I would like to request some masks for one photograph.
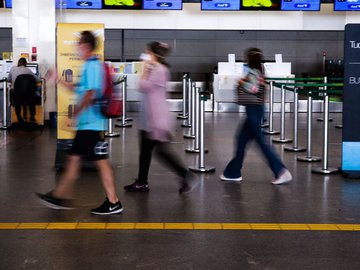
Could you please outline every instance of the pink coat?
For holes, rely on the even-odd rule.
[[[149,133],[151,139],[161,141],[168,141],[170,140],[173,127],[173,122],[168,107],[166,96],[167,83],[169,80],[169,71],[167,67],[161,64],[157,63],[152,68],[147,79],[140,79],[139,86],[139,91],[143,93],[143,118],[142,129]]]

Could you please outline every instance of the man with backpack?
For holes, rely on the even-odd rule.
[[[77,131],[73,143],[65,170],[55,188],[55,189],[46,194],[37,193],[37,195],[44,204],[49,207],[55,209],[72,209],[69,199],[75,182],[78,177],[81,167],[81,159],[84,158],[94,162],[99,171],[103,187],[107,196],[105,202],[97,208],[91,210],[91,214],[106,215],[121,213],[123,209],[116,193],[114,173],[108,158],[107,144],[104,140],[104,132],[106,124],[105,119],[95,101],[102,97],[104,78],[104,66],[102,62],[97,59],[94,53],[96,46],[96,37],[89,31],[82,31],[78,45],[78,51],[80,59],[86,62],[83,65],[79,83],[76,87],[71,82],[59,81],[68,88],[73,89],[77,97],[77,104],[74,116],[77,122]]]

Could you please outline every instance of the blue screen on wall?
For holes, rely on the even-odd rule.
[[[5,7],[8,8],[12,8],[12,0],[5,0]]]
[[[182,10],[182,0],[166,0],[160,1],[162,0],[143,0],[143,9],[146,10]]]
[[[101,9],[102,7],[102,1],[100,0],[83,1],[75,0],[56,0],[56,8],[71,9]]]
[[[335,0],[334,6],[334,10],[337,11],[360,11],[360,0]]]
[[[239,10],[240,8],[240,0],[201,0],[201,10]]]
[[[320,0],[282,0],[281,6],[281,10],[286,11],[319,11],[320,9]]]

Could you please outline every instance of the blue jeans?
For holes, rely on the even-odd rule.
[[[244,124],[241,129],[239,128],[236,135],[236,148],[235,157],[229,162],[224,171],[224,176],[230,178],[237,178],[241,176],[241,171],[245,154],[245,150],[247,143],[254,139],[255,139],[266,159],[275,177],[278,177],[281,170],[286,167],[284,165],[272,147],[265,142],[263,133],[260,126],[261,122],[264,112],[263,105],[247,105],[246,108],[246,112],[247,118]]]

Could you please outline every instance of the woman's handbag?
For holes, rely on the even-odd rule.
[[[238,85],[237,90],[237,104],[240,105],[261,105],[263,104],[264,86],[260,86],[260,90],[256,93],[253,93],[246,90],[242,85]]]
[[[240,105],[259,105],[263,104],[264,92],[264,86],[263,77],[260,72],[254,69],[250,69],[248,73],[239,83],[237,87],[237,103]]]

